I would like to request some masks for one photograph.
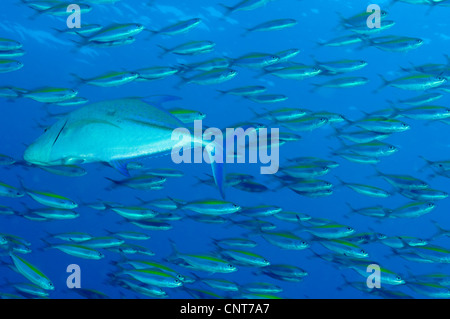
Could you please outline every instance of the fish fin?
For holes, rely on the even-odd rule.
[[[160,45],[156,45],[164,51],[157,57],[161,58],[163,57],[171,51],[171,50]]]
[[[167,258],[167,260],[173,259],[173,258],[177,259],[179,255],[179,251],[178,251],[176,243],[171,239],[169,239],[169,244],[170,242],[171,248],[172,250],[170,255]]]
[[[127,177],[129,177],[131,176],[129,172],[127,167],[128,163],[128,161],[120,160],[115,160],[117,161],[113,161],[109,162],[109,165],[114,168],[118,171],[123,175]]]
[[[86,80],[82,78],[76,74],[75,73],[71,73],[70,75],[75,78],[76,84],[76,88],[77,88],[83,84],[84,84]]]
[[[210,161],[213,175],[215,183],[219,190],[220,194],[223,199],[225,199],[224,188],[224,163],[222,162],[223,158],[223,150],[222,146],[218,145],[219,144],[213,142],[214,146],[214,155],[212,152],[210,148],[210,144],[207,144],[205,148],[208,154]],[[217,148],[220,148],[222,156],[222,157],[218,163],[215,159],[215,155],[217,152]]]
[[[374,90],[373,93],[377,93],[382,89],[389,85],[390,83],[390,81],[386,80],[384,76],[380,74],[378,74],[378,75],[382,81],[383,82],[381,86]]]
[[[233,10],[233,8],[229,6],[225,5],[221,3],[217,4],[219,5],[227,11],[224,13],[224,17],[225,17],[231,14]]]

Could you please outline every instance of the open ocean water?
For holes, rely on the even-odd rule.
[[[448,21],[450,1],[420,0],[371,2],[363,1],[232,0],[216,1],[88,0],[80,4],[81,29],[67,27],[67,3],[62,1],[4,0],[0,6],[0,162],[0,298],[290,298],[450,298],[450,227],[448,194],[450,172],[449,131],[450,28]],[[280,129],[279,168],[277,174],[261,174],[262,163],[224,163],[224,178],[215,170],[217,183],[223,182],[223,197],[207,163],[173,163],[167,141],[177,122],[192,130],[194,120],[202,119],[203,129],[242,127],[258,134],[264,127]],[[381,9],[381,28],[369,28],[367,8],[374,3]],[[371,264],[379,265],[379,276],[370,277],[370,282],[381,283],[379,288],[368,288],[366,267]],[[77,265],[75,273],[67,272],[68,265]],[[24,157],[25,149],[35,147]],[[69,288],[71,282],[82,288]]]

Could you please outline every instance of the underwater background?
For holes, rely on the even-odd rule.
[[[216,1],[151,1],[133,0],[84,2],[92,9],[81,13],[81,23],[108,26],[115,24],[138,23],[150,30],[160,30],[181,21],[197,18],[202,22],[182,34],[139,32],[132,43],[104,46],[88,41],[93,33],[82,36],[68,33],[65,16],[48,9],[58,2],[4,0],[0,12],[0,37],[20,42],[25,55],[0,59],[20,61],[24,66],[14,71],[1,70],[0,153],[15,160],[2,162],[0,182],[24,190],[23,197],[0,196],[0,231],[6,240],[0,247],[0,297],[97,298],[157,298],[157,295],[140,293],[136,287],[162,289],[169,298],[275,298],[448,298],[450,285],[449,204],[449,120],[445,114],[449,103],[448,82],[424,88],[421,77],[404,79],[407,75],[428,74],[434,78],[450,77],[450,62],[445,57],[450,51],[447,1],[385,1],[375,3],[389,14],[380,21],[395,21],[392,27],[371,33],[363,28],[367,16],[358,16],[372,2],[360,1],[309,1],[285,0],[263,1],[222,1],[226,5],[237,9],[228,11]],[[225,172],[252,175],[225,188],[224,200],[210,178],[211,168],[208,164],[174,164],[169,156],[133,160],[141,165],[129,172],[133,176],[153,173],[162,167],[181,173],[166,180],[162,189],[139,190],[113,183],[105,178],[121,181],[128,178],[110,166],[99,163],[79,164],[88,173],[73,177],[65,171],[55,174],[22,161],[27,147],[59,118],[55,114],[69,112],[86,105],[64,106],[36,101],[31,93],[43,87],[73,88],[90,103],[129,97],[176,96],[180,99],[161,104],[164,109],[182,108],[204,113],[203,126],[221,128],[257,123],[297,136],[279,147],[280,169],[276,175],[260,175],[261,164],[225,164]],[[97,260],[76,257],[51,246],[66,243],[55,234],[82,232],[97,237],[123,238],[114,233],[125,231],[141,232],[150,236],[148,240],[124,239],[124,244],[141,245],[155,255],[96,247],[105,257]],[[166,265],[190,280],[175,288],[154,285],[121,272],[130,268],[128,260],[150,260]],[[156,66],[174,67],[178,73],[148,81],[138,81],[107,87],[92,85],[77,78],[91,79],[113,71],[130,72]],[[69,198],[78,204],[76,218],[60,219],[38,215],[46,206],[30,197],[33,191],[43,191]],[[343,136],[349,132],[383,133],[373,123],[390,127],[389,136],[374,147],[396,146],[397,151],[387,156],[369,155]],[[111,209],[123,206],[148,207],[159,213],[152,218],[171,225],[169,230],[149,230],[138,226]],[[195,75],[208,70],[190,70],[190,64],[209,60],[222,57],[237,76],[223,81],[213,78],[207,83],[195,83]],[[236,265],[237,270],[228,274],[201,270],[182,258],[173,258],[172,241],[181,254],[211,255]],[[208,199],[231,202],[241,207],[240,211],[203,220],[194,219],[203,215],[189,208],[189,204]],[[403,278],[401,284],[381,283],[381,288],[365,289],[366,276],[354,270],[366,268],[360,263],[375,264]],[[34,284],[30,291],[17,284],[31,283],[19,270],[10,254],[18,256],[37,268],[51,280],[56,289],[47,290]],[[279,94],[288,98],[263,104],[246,97],[217,92],[247,86],[264,86],[267,94]],[[191,55],[165,53],[159,46],[170,48],[195,40],[207,40],[215,43],[214,50]],[[309,120],[326,117],[326,123],[315,125],[277,120],[275,111],[284,108],[307,110]],[[265,233],[274,232],[296,235],[309,245],[304,249],[284,249],[266,240]],[[352,235],[335,238],[333,251],[322,244],[334,240],[326,237],[311,232],[324,225],[335,225],[334,229],[353,229]],[[244,250],[264,257],[271,265],[259,267],[236,259],[226,253],[232,250]],[[291,186],[312,180],[323,180],[333,184],[332,191],[295,192]],[[275,19],[295,19],[297,24],[276,30],[250,31],[244,36],[245,29]],[[322,72],[313,75],[295,74],[289,79],[271,74],[294,65],[305,65]],[[333,72],[328,61],[367,61],[367,66],[351,72]],[[81,270],[81,289],[68,289],[66,266],[77,263]],[[368,82],[347,86],[314,88],[335,78],[364,77]],[[287,49],[297,49],[301,52],[280,64],[278,69],[261,54],[274,55]],[[346,183],[375,186],[390,193],[385,196],[357,192],[348,184],[340,185],[340,180]],[[412,203],[434,204],[433,209],[404,216],[399,208]],[[262,205],[281,208],[276,212],[258,216],[244,214],[245,209]],[[257,243],[253,247],[217,245],[217,240],[239,238]],[[367,207],[383,207],[384,216],[373,217],[353,212],[348,204],[356,210]],[[277,228],[267,231],[255,226],[245,229],[247,220],[260,220],[272,223]],[[431,93],[437,100],[414,105],[398,102]],[[147,202],[167,198],[176,207],[169,210],[140,202],[138,198]],[[299,268],[291,277],[278,274],[273,265],[291,265]],[[341,251],[346,247],[364,250],[369,255],[358,259]],[[347,35],[354,44],[331,46],[326,42]],[[405,36],[424,40],[419,47],[402,47]],[[259,66],[247,67],[245,54],[260,53],[255,59]],[[212,279],[225,279],[236,291],[226,290]],[[286,169],[295,166],[294,172],[306,167],[311,168],[300,178]],[[324,166],[324,160],[333,162],[323,175],[312,169]],[[259,289],[252,291],[244,288],[255,282],[269,284]],[[412,189],[416,180],[426,181],[427,188]],[[386,44],[387,39],[371,40],[384,36],[397,36],[396,41]],[[408,124],[409,130],[395,131],[399,122]],[[378,74],[393,82],[378,90],[383,83]],[[429,105],[440,106],[429,118]],[[367,118],[375,119],[364,128],[360,124]],[[409,198],[400,193],[417,189]],[[259,2],[263,4],[252,9],[244,6]],[[341,154],[356,155],[352,162]],[[422,244],[435,248],[423,252]],[[419,193],[425,189],[438,190],[432,193]],[[312,166],[306,157],[317,158]],[[413,89],[403,89],[405,85],[412,83]]]

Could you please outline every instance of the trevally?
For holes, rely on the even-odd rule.
[[[109,163],[127,175],[126,162],[134,159],[158,155],[171,154],[173,147],[181,142],[172,140],[172,133],[174,129],[183,128],[183,124],[169,113],[137,99],[129,98],[90,104],[69,113],[49,128],[45,133],[26,149],[24,156],[25,161],[42,166],[67,165],[96,162]],[[213,175],[223,197],[223,179],[222,164],[211,160],[213,168]],[[186,130],[189,137],[189,146],[191,146],[191,134]],[[205,148],[211,155],[211,148]]]

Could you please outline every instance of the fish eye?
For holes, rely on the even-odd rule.
[[[351,227],[347,227],[348,232],[349,231],[353,231],[353,228]]]
[[[408,127],[408,124],[404,123],[401,125],[404,127]]]
[[[396,280],[401,281],[402,279],[399,275],[398,277],[397,275]]]
[[[175,283],[179,284],[180,282],[181,284],[180,280],[176,279],[175,278]]]
[[[394,146],[390,146],[389,149],[391,150],[395,150],[395,147]]]
[[[418,43],[422,43],[424,41],[420,39],[417,39],[416,42]]]
[[[234,266],[232,264],[228,264],[227,267],[230,269],[234,269]]]
[[[366,254],[367,254],[365,250],[361,250],[361,253],[365,255]]]
[[[434,204],[432,203],[428,203],[428,207],[434,207]]]
[[[366,61],[362,61],[361,59],[360,64],[366,64]]]
[[[180,280],[184,278],[181,274],[178,274],[177,276],[178,280],[179,278]]]
[[[308,245],[307,242],[303,241],[300,243],[304,246],[307,246]]]

